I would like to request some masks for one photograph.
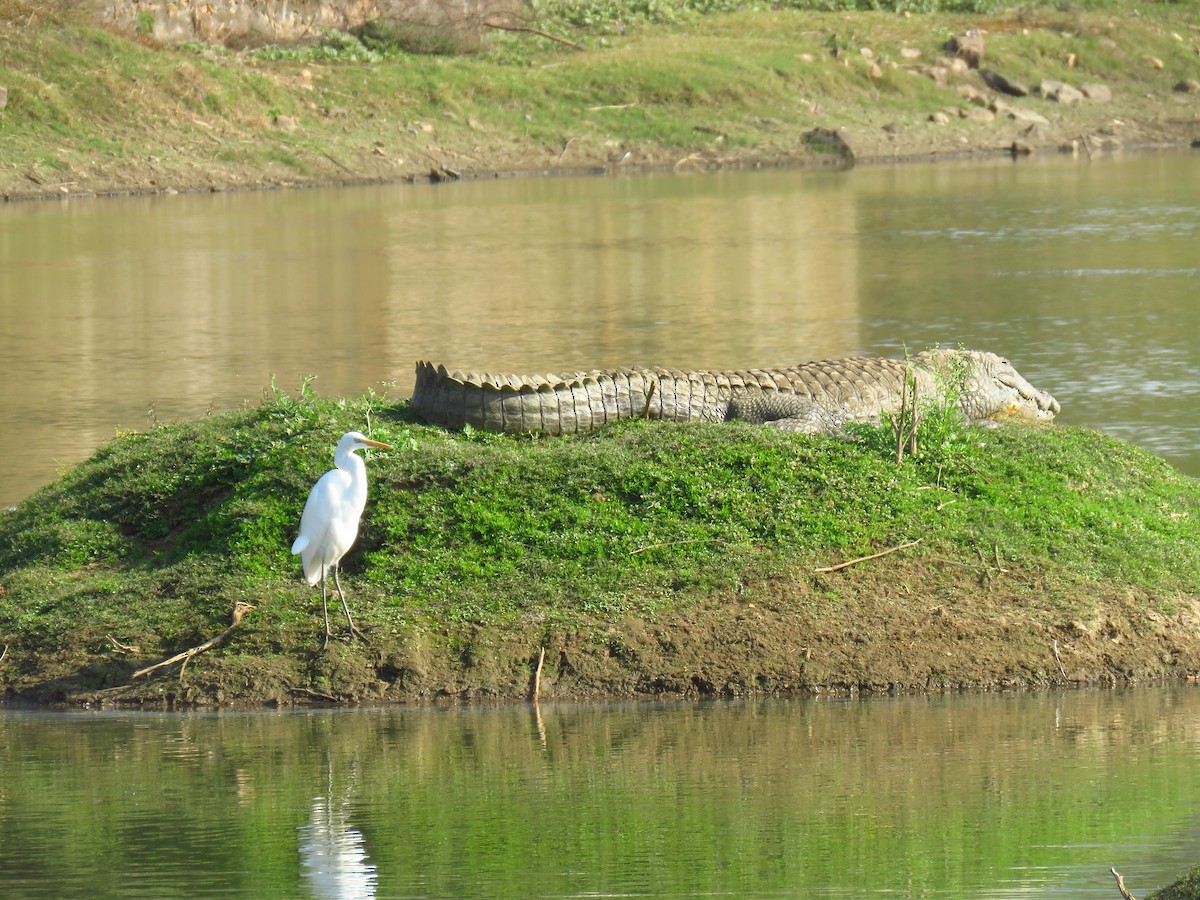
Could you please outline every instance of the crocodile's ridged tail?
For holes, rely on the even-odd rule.
[[[490,431],[513,433],[537,431],[553,434],[582,433],[618,420],[643,417],[671,421],[724,421],[730,414],[732,399],[752,406],[760,398],[785,395],[813,398],[822,406],[834,409],[845,407],[845,419],[877,418],[881,408],[890,409],[898,400],[906,365],[890,359],[858,359],[821,361],[783,369],[716,372],[629,368],[560,375],[532,376],[451,373],[428,362],[418,362],[411,408],[425,421],[455,430],[466,425]]]
[[[424,421],[452,429],[466,425],[494,432],[520,433],[535,431],[556,434],[587,432],[610,422],[645,415],[647,397],[653,395],[652,381],[644,371],[632,370],[579,373],[568,376],[516,376],[449,373],[445,367],[422,361],[416,365],[416,382],[411,401],[412,410]]]

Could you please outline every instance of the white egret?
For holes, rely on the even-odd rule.
[[[335,468],[325,473],[314,486],[309,495],[302,515],[299,535],[291,547],[291,553],[301,555],[306,579],[311,586],[321,582],[326,648],[332,635],[328,617],[326,579],[331,568],[352,636],[364,637],[352,619],[338,576],[339,561],[356,541],[360,520],[367,498],[367,483],[365,462],[353,451],[368,447],[393,449],[390,445],[369,439],[359,432],[348,432],[340,440],[335,451]]]

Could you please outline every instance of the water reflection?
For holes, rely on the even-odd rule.
[[[1170,881],[1194,860],[1200,790],[1200,691],[1189,687],[1019,696],[731,703],[476,709],[395,709],[213,715],[0,713],[0,869],[13,896],[179,896],[271,896],[491,898],[777,896],[861,897],[879,894],[964,900],[988,897],[1108,900],[1114,893],[1109,867],[1115,865],[1139,896]]]
[[[257,402],[271,381],[290,391],[312,373],[324,394],[356,393],[394,383],[394,396],[408,396],[415,359],[430,358],[467,370],[555,371],[639,363],[718,368],[781,364],[858,353],[896,354],[938,343],[977,346],[1009,355],[1027,377],[1064,400],[1064,421],[1112,430],[1144,443],[1200,475],[1200,429],[1191,413],[1198,388],[1200,311],[1192,295],[1200,244],[1200,161],[1193,156],[1145,156],[1088,165],[1064,161],[866,168],[849,172],[761,172],[696,177],[524,180],[507,182],[8,205],[0,210],[0,378],[0,503],[12,503],[122,430]]]
[[[369,900],[376,896],[376,871],[367,854],[363,834],[350,823],[355,779],[352,774],[344,788],[335,788],[334,766],[331,759],[327,764],[325,790],[313,799],[308,823],[299,828],[299,842],[303,874],[312,896],[321,900]]]

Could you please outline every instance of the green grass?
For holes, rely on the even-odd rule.
[[[1200,897],[1200,866],[1193,866],[1175,882],[1169,886],[1153,892],[1147,896],[1147,900],[1195,900]]]
[[[1195,68],[1195,14],[1185,3],[1143,2],[1091,3],[870,2],[720,3],[550,3],[531,10],[531,23],[585,47],[584,53],[533,35],[487,31],[474,53],[412,53],[386,41],[386,28],[366,38],[330,33],[314,43],[239,52],[196,44],[158,48],[77,21],[71,14],[16,0],[0,0],[0,81],[8,90],[8,105],[0,114],[0,190],[17,194],[38,190],[40,169],[50,166],[41,190],[54,192],[55,173],[67,174],[74,190],[111,188],[108,162],[121,162],[122,186],[175,181],[180,189],[225,183],[418,177],[429,169],[430,155],[452,150],[464,170],[603,164],[614,145],[636,148],[639,164],[670,165],[699,151],[730,161],[804,159],[811,153],[802,136],[813,128],[859,128],[868,142],[885,122],[905,123],[918,143],[942,138],[955,150],[954,129],[930,130],[929,113],[962,102],[954,90],[913,74],[898,52],[902,46],[920,50],[920,65],[937,60],[947,36],[981,24],[988,29],[988,63],[1027,83],[1046,77],[1105,81],[1116,99],[1103,110],[1054,110],[1056,115],[1110,118],[1174,117],[1170,86]],[[299,126],[282,153],[270,121],[273,112],[295,116]],[[46,146],[80,155],[69,171],[47,155]],[[881,78],[870,79],[864,48],[881,64]],[[139,173],[137,159],[155,156],[154,172]],[[416,121],[435,125],[433,134],[408,127]],[[1148,54],[1164,60],[1162,72],[1146,64]],[[1147,94],[1164,109],[1148,114]]]
[[[859,428],[850,440],[790,435],[744,425],[625,423],[585,436],[554,438],[447,432],[413,423],[404,404],[387,407],[377,396],[338,401],[280,394],[260,407],[122,436],[0,519],[0,643],[48,655],[68,646],[103,648],[107,634],[169,649],[214,633],[236,599],[257,603],[262,639],[283,648],[311,641],[313,597],[289,551],[308,489],[331,464],[332,446],[347,429],[368,430],[397,449],[369,455],[371,493],[358,543],[345,560],[345,580],[359,616],[376,625],[403,628],[415,622],[500,623],[528,619],[562,623],[657,613],[736,586],[741,579],[851,557],[920,537],[921,553],[971,564],[995,558],[1070,581],[1147,589],[1166,599],[1200,582],[1200,486],[1145,452],[1093,432],[1065,429],[981,429],[931,423],[921,451],[897,468],[890,428]]]

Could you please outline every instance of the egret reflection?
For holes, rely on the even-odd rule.
[[[363,834],[349,822],[351,804],[348,790],[338,796],[334,791],[332,765],[330,765],[325,792],[313,798],[308,823],[299,827],[299,843],[303,877],[311,895],[322,900],[367,900],[376,896],[376,870],[367,853]]]

